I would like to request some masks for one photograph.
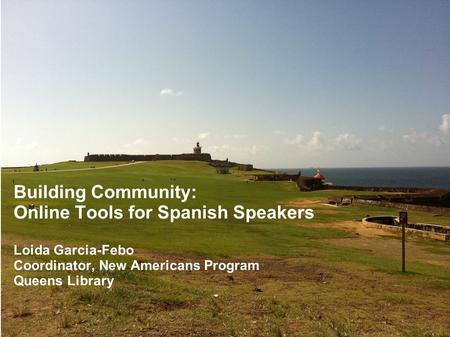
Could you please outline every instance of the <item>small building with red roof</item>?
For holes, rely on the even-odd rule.
[[[315,179],[324,180],[325,180],[325,177],[320,173],[320,169],[317,169],[316,174],[314,176]]]

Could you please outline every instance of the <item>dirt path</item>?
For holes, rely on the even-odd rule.
[[[33,172],[35,171],[14,172],[2,172],[2,174],[29,174],[46,173],[50,173],[69,172],[78,171],[97,170],[106,169],[120,167],[127,166],[144,163],[143,161],[137,161],[139,162],[134,162],[122,164],[105,166],[101,167],[93,167],[74,169],[65,169],[57,170],[41,171]]]

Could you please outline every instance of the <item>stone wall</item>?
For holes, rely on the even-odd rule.
[[[202,161],[211,162],[211,155],[207,153],[195,154],[188,153],[186,154],[163,154],[141,155],[117,154],[90,154],[84,157],[84,162],[91,162],[114,161],[145,161],[168,160],[177,160],[198,161]]]
[[[240,164],[238,167],[239,170],[242,171],[252,171],[253,169],[253,165],[251,164]]]
[[[395,187],[384,187],[332,186],[325,185],[324,188],[333,189],[358,191],[395,192],[391,194],[363,195],[353,195],[356,202],[377,205],[387,207],[403,208],[408,207],[425,211],[431,211],[435,212],[441,208],[446,208],[448,213],[450,213],[450,190],[438,189],[409,188]]]
[[[416,223],[408,223],[405,228],[406,232],[412,234],[420,236],[437,240],[449,242],[450,240],[450,227],[432,224]],[[373,217],[367,217],[362,219],[362,223],[367,226],[395,232],[401,232],[402,228],[398,222],[397,217],[391,216],[375,216]]]
[[[239,165],[238,163],[233,162],[226,160],[211,160],[210,163],[211,166],[216,167],[226,167],[230,168]]]
[[[450,210],[449,208],[421,205],[402,203],[385,201],[354,198],[352,203],[358,204],[362,204],[378,206],[383,207],[394,208],[402,210],[408,209],[409,210],[413,210],[442,215],[450,216]]]
[[[274,173],[276,174],[263,174],[253,175],[249,176],[250,179],[258,181],[296,181],[299,175],[295,174],[290,174],[284,173],[278,174]]]
[[[399,187],[390,187],[368,186],[354,186],[334,185],[328,185],[324,186],[326,189],[341,190],[364,191],[370,191],[391,192],[414,193],[423,192],[427,192],[433,189],[428,188],[421,188]]]
[[[297,185],[301,192],[302,191],[309,191],[320,190],[324,188],[324,185],[322,180],[321,179],[317,179],[313,177],[307,176],[298,176],[297,174],[298,179],[296,181]]]

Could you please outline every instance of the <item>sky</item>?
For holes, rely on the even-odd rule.
[[[29,165],[69,160],[82,160],[85,153],[190,153],[197,140],[215,158],[247,163],[266,168],[409,166],[450,166],[450,1],[429,0],[363,1],[312,0],[278,1],[234,0],[227,1],[178,0],[3,0],[1,11],[2,166]]]

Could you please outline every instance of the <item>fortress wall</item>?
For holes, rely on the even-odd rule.
[[[253,165],[251,164],[240,164],[238,167],[239,170],[242,171],[252,171],[253,169]]]
[[[416,223],[408,223],[406,227],[406,232],[412,234],[437,240],[449,242],[450,240],[450,228],[444,226],[432,224]],[[396,217],[390,216],[376,216],[374,217],[367,217],[362,219],[362,223],[366,226],[374,228],[377,228],[394,232],[401,232],[402,228],[396,221]]]
[[[84,157],[84,162],[91,162],[114,161],[144,161],[167,160],[179,160],[198,161],[202,161],[211,162],[211,155],[207,153],[197,154],[192,154],[188,153],[186,154],[162,154],[140,155],[118,154],[90,154]]]
[[[361,191],[369,191],[392,192],[414,193],[421,192],[427,192],[435,189],[427,188],[421,188],[399,187],[391,187],[369,186],[350,186],[330,185],[326,185],[326,189],[346,190]]]
[[[298,177],[296,181],[297,185],[301,192],[302,191],[311,191],[323,189],[324,187],[322,180],[314,178],[315,177],[305,176],[301,176],[297,175],[297,177]]]
[[[239,165],[238,163],[233,162],[225,160],[211,160],[210,163],[211,166],[216,167],[233,167]]]
[[[359,204],[372,205],[376,206],[392,208],[403,210],[407,209],[437,214],[450,216],[450,209],[448,208],[423,205],[404,203],[393,202],[385,201],[371,200],[354,198],[352,203]]]
[[[251,179],[259,181],[296,181],[298,177],[298,175],[296,174],[292,174],[282,173],[280,174],[263,174],[253,175],[249,176]]]

